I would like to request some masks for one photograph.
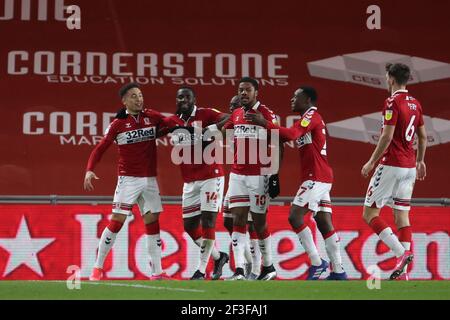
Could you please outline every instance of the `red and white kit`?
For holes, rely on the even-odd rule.
[[[195,144],[204,144],[200,129],[198,134],[183,134],[176,131],[172,134],[172,140],[175,146],[182,146],[190,149],[191,158],[189,163],[181,163],[180,165],[182,176],[184,181],[182,201],[183,213],[183,218],[189,218],[201,214],[201,211],[219,212],[223,201],[224,181],[223,164],[215,162],[208,165],[202,155],[199,163],[195,163]],[[174,115],[164,120],[165,126],[172,128],[176,126],[188,126],[204,128],[220,121],[224,114],[217,110],[210,108],[201,108],[194,106],[192,113],[186,121],[178,115]],[[203,145],[201,149],[203,154],[204,149]],[[183,153],[184,149],[179,152]],[[212,153],[213,158],[215,153]]]
[[[264,174],[264,168],[267,172],[270,167],[271,163],[264,163],[260,157],[260,147],[264,148],[261,153],[270,157],[270,134],[266,128],[246,121],[244,118],[246,111],[242,107],[234,110],[230,119],[225,125],[224,129],[234,129],[234,162],[230,174],[228,194],[229,194],[229,208],[238,207],[245,207],[249,206],[251,212],[265,214],[269,203],[268,188],[269,174]],[[277,122],[275,114],[268,108],[258,102],[247,112],[254,113],[256,109],[261,113],[268,122],[276,124]]]
[[[399,210],[410,210],[410,203],[416,177],[416,155],[413,147],[415,135],[417,128],[424,125],[422,109],[421,105],[418,100],[411,96],[407,90],[397,90],[385,101],[382,113],[383,119],[383,126],[388,125],[395,126],[393,138],[388,148],[384,154],[371,179],[366,196],[365,202],[365,206],[381,208],[386,205]]]
[[[139,205],[141,216],[149,211],[153,213],[157,213],[162,211],[162,207],[158,184],[156,179],[157,171],[157,166],[156,145],[155,141],[158,128],[162,123],[164,117],[159,112],[149,109],[145,109],[136,116],[130,115],[123,119],[114,119],[107,129],[104,136],[100,142],[91,153],[86,170],[93,171],[96,165],[100,160],[103,154],[114,141],[117,145],[119,154],[118,169],[118,181],[114,196],[112,212],[120,214],[131,214],[132,208],[135,203]]]
[[[292,204],[302,207],[307,207],[314,213],[320,211],[332,213],[331,205],[330,192],[333,180],[333,173],[327,159],[326,136],[326,127],[324,122],[316,107],[310,107],[296,123],[290,128],[279,127],[280,131],[280,136],[283,141],[294,140],[296,146],[299,150],[299,154],[302,167],[301,180],[301,184]],[[275,128],[274,124],[268,126]]]

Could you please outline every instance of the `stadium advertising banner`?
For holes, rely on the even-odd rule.
[[[107,225],[110,212],[110,205],[0,205],[2,220],[0,227],[0,279],[8,280],[27,279],[65,280],[75,271],[80,268],[81,279],[87,279],[95,262],[98,240],[102,230]],[[344,268],[350,279],[366,279],[371,275],[387,279],[395,266],[395,257],[362,220],[360,207],[335,207],[333,215],[335,227],[339,235]],[[409,272],[410,280],[426,279],[441,280],[450,280],[450,269],[449,252],[450,248],[449,227],[449,217],[445,208],[431,207],[414,207],[412,211],[413,239],[412,251],[415,257]],[[151,274],[145,239],[144,227],[139,215],[136,211],[134,216],[129,217],[119,234],[112,250],[105,263],[106,279],[147,279]],[[181,216],[181,207],[177,205],[166,205],[161,216],[162,263],[169,276],[178,279],[189,279],[197,268],[199,249],[184,231]],[[269,224],[272,237],[274,265],[278,273],[278,279],[287,280],[305,279],[309,260],[295,233],[288,226],[287,217],[289,208],[285,206],[272,206],[269,212]],[[230,236],[222,226],[223,221],[220,214],[217,220],[216,246],[219,250],[230,254],[231,242]],[[312,221],[312,231],[321,254],[328,261],[322,238]],[[225,264],[223,277],[228,277],[232,275],[230,264]],[[388,223],[393,224],[392,214],[384,211],[383,215]],[[206,273],[212,272],[212,261]]]
[[[48,0],[40,1],[0,0],[0,86],[2,121],[0,132],[0,195],[83,195],[82,185],[87,159],[94,146],[98,143],[120,105],[117,89],[132,80],[141,84],[146,106],[168,114],[175,112],[175,94],[178,87],[188,85],[196,90],[198,106],[216,108],[227,113],[229,100],[237,91],[237,81],[243,76],[253,76],[260,81],[259,99],[279,115],[281,126],[291,126],[298,117],[290,111],[290,99],[298,86],[306,84],[317,88],[319,97],[317,106],[327,125],[329,136],[327,142],[328,157],[335,174],[332,196],[363,197],[369,182],[360,176],[360,169],[367,160],[379,137],[381,122],[380,110],[387,95],[384,67],[387,62],[403,62],[412,68],[409,90],[423,105],[429,145],[426,158],[429,173],[426,180],[417,184],[414,197],[448,197],[450,120],[450,42],[442,40],[448,38],[448,15],[450,4],[444,1],[428,5],[378,0],[380,24],[378,29],[371,24],[370,2],[356,0],[350,5],[327,1],[286,1],[281,5],[277,2],[246,1],[247,8],[242,15],[235,12],[242,2],[226,1],[197,1],[198,5],[187,5],[183,2],[135,0],[126,1]],[[161,195],[181,196],[182,180],[171,160],[171,146],[168,137],[158,139],[158,169]],[[292,196],[299,187],[300,166],[297,151],[291,142],[286,150],[281,168],[281,196]],[[94,195],[112,195],[116,182],[117,153],[113,145],[95,170],[100,179],[96,182]],[[79,28],[68,28],[69,4],[77,5],[81,11]],[[400,12],[407,20],[398,18]]]

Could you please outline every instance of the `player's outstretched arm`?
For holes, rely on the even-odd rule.
[[[361,168],[361,173],[363,177],[367,177],[374,167],[378,161],[382,156],[385,152],[389,146],[392,140],[395,130],[395,126],[391,125],[385,125],[377,145],[372,155],[367,163]]]
[[[416,164],[417,174],[416,176],[417,180],[424,180],[426,176],[426,166],[424,160],[425,152],[427,144],[427,136],[425,128],[425,126],[420,126],[417,131],[418,139],[418,146],[416,160]]]
[[[85,175],[84,182],[84,190],[91,191],[94,189],[92,182],[92,179],[99,179],[93,171],[87,171]]]

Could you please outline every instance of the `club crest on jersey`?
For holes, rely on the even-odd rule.
[[[126,123],[125,126],[127,128],[131,128],[131,123]]]
[[[144,122],[146,125],[150,125],[150,119],[146,117],[144,118]]]
[[[391,110],[386,110],[385,116],[385,120],[388,121],[392,119],[393,111]]]
[[[301,123],[300,123],[302,127],[307,127],[310,123],[311,122],[310,119],[303,118],[301,121]]]

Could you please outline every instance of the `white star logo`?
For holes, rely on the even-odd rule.
[[[10,253],[9,257],[3,276],[4,277],[16,269],[21,265],[24,264],[41,276],[44,276],[38,259],[37,254],[56,239],[54,238],[46,238],[32,239],[25,217],[23,216],[18,230],[16,234],[15,238],[0,238],[0,247],[2,247]]]

